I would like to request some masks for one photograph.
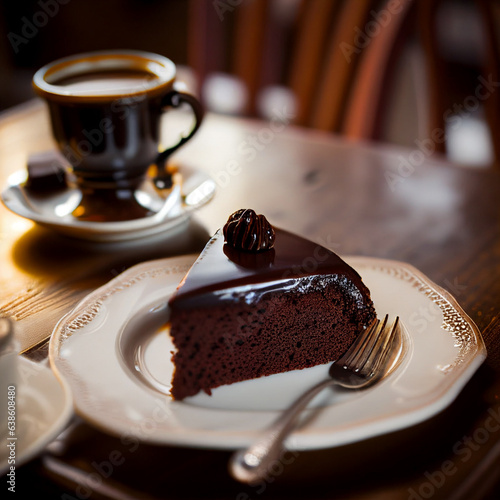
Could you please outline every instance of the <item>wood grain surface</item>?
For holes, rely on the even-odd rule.
[[[209,115],[197,135],[172,161],[196,167],[212,176],[218,186],[214,200],[196,213],[185,233],[172,239],[171,234],[121,245],[83,243],[53,233],[0,208],[0,309],[16,318],[17,332],[26,348],[49,336],[57,319],[85,295],[130,266],[141,261],[200,250],[233,210],[245,207],[264,213],[271,223],[321,243],[342,255],[364,255],[400,260],[412,264],[453,295],[481,330],[490,356],[451,406],[435,417],[409,429],[336,449],[299,453],[298,458],[257,486],[242,486],[231,479],[226,471],[228,452],[125,444],[96,430],[79,419],[43,456],[18,470],[18,490],[44,492],[54,498],[136,498],[153,499],[216,498],[220,499],[291,498],[395,499],[444,498],[462,499],[497,498],[500,470],[500,209],[500,170],[474,170],[452,165],[416,146],[413,150],[343,140],[336,136],[288,126],[286,110],[277,110],[276,119],[268,123]],[[11,173],[25,168],[28,154],[54,147],[45,108],[37,100],[0,116],[0,180],[3,187]],[[115,450],[124,459],[107,475],[104,468]],[[165,122],[165,142],[169,141],[170,123]],[[181,114],[173,120],[186,120]]]

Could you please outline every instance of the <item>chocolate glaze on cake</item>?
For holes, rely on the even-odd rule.
[[[320,245],[283,230],[275,229],[274,248],[257,252],[245,252],[226,244],[221,229],[211,239],[170,300],[171,318],[171,335],[177,350],[173,357],[175,368],[172,384],[172,396],[179,400],[203,390],[210,394],[211,389],[223,385],[276,373],[309,367],[333,361],[345,352],[357,336],[376,317],[369,292],[357,272],[344,262],[339,256]]]

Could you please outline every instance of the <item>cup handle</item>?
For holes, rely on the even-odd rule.
[[[162,109],[169,107],[177,108],[183,103],[187,103],[193,111],[195,119],[195,123],[191,131],[185,136],[183,136],[177,144],[159,153],[155,163],[159,171],[164,170],[166,161],[174,152],[192,138],[200,126],[204,116],[204,109],[200,102],[193,95],[177,90],[173,90],[164,96],[162,103]]]

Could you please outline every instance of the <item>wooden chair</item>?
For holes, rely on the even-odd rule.
[[[210,73],[222,71],[236,76],[243,82],[248,92],[248,105],[244,113],[250,116],[256,116],[259,91],[269,85],[281,85],[290,89],[296,98],[298,112],[294,123],[331,130],[338,130],[347,92],[356,66],[357,52],[347,59],[339,48],[341,44],[352,42],[354,26],[363,26],[370,10],[378,0],[299,0],[290,6],[286,15],[276,8],[281,3],[270,0],[243,0],[239,3],[207,0],[192,0],[190,4],[189,49],[189,64],[194,70],[201,86]]]
[[[480,10],[485,29],[487,46],[486,59],[484,71],[486,79],[490,78],[494,82],[500,82],[500,2],[497,0],[477,0],[478,6]],[[496,88],[488,98],[488,102],[485,103],[485,112],[488,122],[495,155],[495,165],[500,168],[500,88]]]
[[[436,19],[440,2],[435,0],[421,0],[418,7],[417,18],[420,44],[424,53],[426,80],[426,84],[427,101],[426,105],[427,113],[427,129],[429,133],[433,130],[444,129],[445,125],[444,117],[448,106],[448,100],[446,96],[447,80],[447,76],[443,57],[439,50],[439,43],[436,23],[432,21]],[[446,141],[440,141],[435,143],[436,151],[442,153],[446,153]]]
[[[500,91],[491,92],[487,99],[478,98],[475,91],[483,78],[490,78],[495,82],[500,81],[500,2],[496,0],[476,0],[475,4],[482,24],[485,41],[485,49],[486,53],[485,62],[481,69],[481,61],[477,61],[479,79],[460,95],[452,93],[453,81],[447,69],[446,59],[440,48],[439,31],[444,27],[437,25],[438,9],[445,3],[441,0],[419,0],[417,12],[419,41],[424,52],[427,100],[427,137],[431,137],[435,131],[446,130],[447,124],[451,116],[455,116],[455,109],[463,108],[467,104],[476,102],[484,108],[487,126],[493,147],[494,163],[500,166]],[[435,150],[442,153],[448,152],[448,141],[434,141]],[[473,3],[470,8],[475,8]]]
[[[256,103],[256,97],[262,76],[261,72],[265,53],[264,44],[268,24],[269,4],[266,0],[243,1],[239,4],[221,1],[216,3],[211,0],[191,0],[189,7],[188,52],[188,64],[195,72],[201,88],[211,74],[222,72],[233,75],[241,80],[249,94],[248,104],[245,113],[251,115],[255,115]]]
[[[347,99],[346,109],[340,132],[351,138],[381,140],[383,127],[384,111],[388,104],[388,98],[391,93],[396,63],[401,56],[403,48],[412,31],[412,18],[411,14],[415,5],[412,0],[402,1],[395,10],[390,7],[396,3],[389,0],[381,5],[378,12],[384,14],[384,19],[377,22],[374,18],[371,30],[366,24],[366,31],[372,33],[367,45],[362,51],[355,76],[351,80],[351,89]]]
[[[370,0],[358,0],[354,2],[345,2],[339,12],[327,44],[328,49],[322,62],[321,72],[317,72],[315,76],[316,90],[317,91],[309,120],[302,123],[318,129],[337,132],[341,131],[348,98],[351,93],[351,88],[357,77],[359,61],[365,49],[361,47],[362,43],[357,42],[369,18],[369,13],[377,4]],[[311,86],[308,93],[313,94]]]
[[[202,83],[211,72],[224,71],[237,76],[244,84],[248,92],[248,104],[244,112],[247,116],[258,116],[258,95],[263,87],[274,84],[283,85],[291,90],[297,101],[296,124],[341,134],[350,138],[382,141],[389,139],[385,134],[396,69],[405,56],[404,48],[410,44],[415,46],[423,61],[415,79],[415,114],[406,118],[418,122],[418,131],[412,139],[432,137],[433,131],[445,128],[444,117],[450,105],[450,95],[442,57],[440,53],[435,22],[440,0],[378,0],[298,0],[286,17],[275,10],[280,3],[272,0],[243,0],[236,2],[205,0],[190,0],[190,63]],[[489,41],[489,72],[496,82],[500,80],[499,47],[500,8],[498,0],[477,0],[481,5],[487,22]],[[500,157],[499,90],[489,102],[488,116],[498,157]],[[446,152],[446,141],[434,141],[434,151]],[[216,10],[215,5],[225,6],[225,10]]]
[[[340,132],[355,137],[373,137],[376,126],[375,122],[382,109],[382,99],[393,63],[399,50],[398,40],[402,38],[412,0],[402,3],[402,12],[393,15],[388,24],[375,36],[365,35],[363,31],[375,14],[387,8],[385,0],[298,0],[297,6],[285,21],[273,9],[276,2],[269,0],[243,0],[239,2],[214,2],[210,0],[192,0],[190,4],[189,64],[194,70],[201,85],[211,73],[222,71],[236,76],[243,82],[248,92],[248,103],[244,114],[256,117],[258,92],[267,85],[280,84],[291,90],[297,101],[296,124],[334,132]],[[359,39],[364,36],[369,38],[366,48]]]

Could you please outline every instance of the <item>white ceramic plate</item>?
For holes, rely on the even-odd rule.
[[[327,375],[328,365],[260,378],[214,389],[212,396],[201,394],[178,403],[167,396],[173,367],[170,359],[172,347],[164,322],[168,316],[166,302],[196,256],[184,256],[144,263],[133,267],[87,297],[57,325],[50,346],[51,367],[68,382],[73,392],[77,413],[100,428],[126,440],[130,435],[150,443],[233,449],[250,444],[283,409],[305,389]],[[404,347],[405,355],[397,369],[381,383],[365,391],[349,394],[326,390],[309,411],[314,417],[291,436],[287,444],[292,449],[311,449],[341,445],[412,425],[437,413],[452,401],[487,355],[478,329],[450,296],[411,266],[398,262],[358,257],[345,259],[359,271],[370,290],[379,314],[399,315],[405,326]]]
[[[13,436],[3,436],[0,451],[0,476],[4,475],[13,465],[16,469],[40,453],[48,443],[55,439],[64,428],[73,414],[73,406],[70,391],[65,381],[57,378],[49,367],[34,363],[24,357],[18,357],[18,382],[16,386],[16,428]],[[11,448],[7,446],[14,442],[16,448],[12,447],[13,454],[11,455]],[[14,463],[9,463],[10,459],[14,459]],[[7,397],[6,393],[1,397]]]
[[[146,181],[141,188],[139,196],[145,199],[145,204],[152,207],[157,213],[151,216],[128,221],[112,222],[99,222],[81,221],[70,215],[80,202],[81,194],[77,189],[72,187],[52,195],[41,197],[34,197],[23,186],[27,175],[26,171],[17,172],[9,178],[9,186],[1,193],[1,200],[7,208],[16,214],[59,232],[73,237],[95,241],[123,241],[148,236],[173,229],[186,221],[191,213],[211,200],[215,192],[215,183],[206,175],[188,166],[183,166],[178,169],[182,180],[181,185],[165,198],[153,189],[150,182]]]

